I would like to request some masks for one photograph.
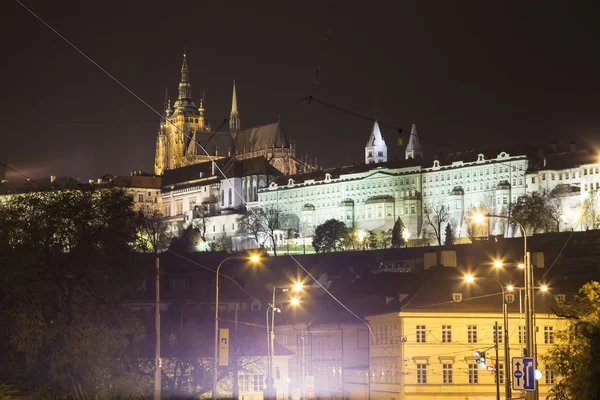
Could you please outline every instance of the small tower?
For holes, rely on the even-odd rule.
[[[405,159],[414,159],[423,158],[423,151],[421,146],[419,140],[417,133],[416,124],[413,123],[409,140],[408,144],[405,151]]]
[[[240,129],[240,120],[237,103],[236,86],[235,79],[233,82],[232,104],[229,122],[230,134],[235,138]]]
[[[365,150],[365,162],[366,164],[387,162],[387,147],[383,138],[377,121],[375,121],[372,130],[370,137],[366,145]]]

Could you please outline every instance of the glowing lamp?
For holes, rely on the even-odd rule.
[[[475,213],[472,218],[475,223],[480,224],[484,222],[485,220],[485,216],[481,213],[477,212],[479,213]]]
[[[465,282],[466,282],[470,283],[474,281],[474,276],[470,274],[466,275],[464,277]]]

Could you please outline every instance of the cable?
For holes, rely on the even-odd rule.
[[[1,162],[0,161],[0,165],[1,165],[10,170],[25,178],[29,181],[33,182],[44,188],[48,189],[49,188],[45,185],[29,177],[23,173],[13,168],[5,163]]]
[[[333,8],[332,14],[328,28],[325,34],[324,41],[319,59],[318,60],[317,66],[314,79],[312,83],[308,98],[308,105],[311,101],[313,99],[313,95],[317,82],[322,62],[325,52],[330,32],[332,24],[336,9],[337,2],[335,2]]]
[[[305,267],[294,257],[290,254],[287,255],[302,269],[331,297],[340,305],[347,311],[351,314],[356,318],[365,324],[366,324],[372,336],[374,337],[374,334],[368,322],[360,317],[352,311],[339,300],[324,287]]]
[[[172,251],[173,250],[167,250],[167,252],[171,253],[189,262],[198,266],[214,273],[216,273],[216,270],[196,262],[190,259]],[[229,276],[224,274],[221,272],[219,272],[219,275],[229,279],[233,282],[244,292],[249,296],[251,300],[253,300],[257,298],[251,294],[240,285],[236,280]]]

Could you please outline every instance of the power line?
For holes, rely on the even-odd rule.
[[[5,163],[1,162],[0,161],[0,165],[1,165],[10,170],[14,172],[23,177],[29,181],[33,182],[39,185],[39,186],[47,189],[48,187],[45,185],[33,179],[21,172]]]
[[[328,28],[325,34],[324,40],[319,59],[318,58],[317,66],[314,79],[312,83],[308,98],[308,104],[310,104],[313,98],[313,94],[317,83],[320,70],[324,56],[331,28],[336,9],[337,2],[334,4],[330,21]]]

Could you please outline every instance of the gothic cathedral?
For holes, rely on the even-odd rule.
[[[163,175],[165,171],[189,165],[227,157],[233,157],[238,160],[263,156],[284,175],[290,175],[302,172],[308,172],[315,169],[306,157],[303,161],[296,157],[296,148],[281,130],[280,121],[248,129],[241,129],[235,81],[233,83],[232,104],[229,122],[229,131],[218,129],[214,132],[205,118],[204,102],[201,98],[198,108],[193,100],[186,55],[184,53],[177,99],[171,109],[170,100],[166,100],[165,109],[157,138],[154,169],[156,175]]]

